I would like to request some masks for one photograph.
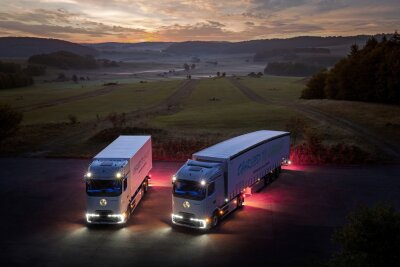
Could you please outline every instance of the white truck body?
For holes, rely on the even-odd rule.
[[[150,136],[120,136],[95,156],[89,166],[87,174],[85,176],[87,199],[87,209],[86,218],[88,223],[106,224],[111,223],[125,223],[134,209],[140,201],[148,187],[149,172],[152,168],[152,148]]]
[[[220,143],[193,154],[192,159],[186,162],[173,178],[173,207],[172,220],[174,224],[197,228],[210,228],[216,224],[215,219],[219,220],[242,204],[243,200],[242,194],[246,188],[250,188],[260,182],[267,184],[271,178],[269,174],[273,172],[279,174],[280,166],[289,159],[290,147],[290,134],[287,132],[262,130],[239,136]]]

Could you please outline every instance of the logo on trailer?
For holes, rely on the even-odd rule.
[[[106,199],[101,199],[99,203],[101,206],[106,206],[107,204],[107,203]]]
[[[186,208],[190,208],[190,203],[188,201],[184,201],[186,202],[183,202],[183,207]]]

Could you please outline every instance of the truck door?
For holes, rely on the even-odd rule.
[[[216,186],[216,182],[214,181],[209,184],[207,189],[206,208],[206,214],[207,212],[208,216],[211,216],[213,211],[216,209],[217,205],[217,196],[215,188]]]

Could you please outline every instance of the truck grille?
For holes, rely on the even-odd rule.
[[[181,218],[175,218],[174,220],[176,223],[185,225],[193,227],[199,228],[203,225],[200,222],[196,221],[189,220],[192,218],[195,218],[195,215],[191,213],[179,212],[178,214],[184,218],[180,219]]]
[[[109,217],[107,216],[112,214],[114,213],[110,210],[96,210],[95,213],[101,215],[98,217],[92,217],[91,220],[92,222],[97,223],[116,223],[120,220],[117,218],[113,217]]]

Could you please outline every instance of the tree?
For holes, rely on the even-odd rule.
[[[325,98],[332,99],[356,101],[379,102],[395,104],[400,104],[400,64],[398,59],[400,58],[400,39],[396,33],[388,40],[382,39],[380,43],[376,38],[372,37],[366,42],[365,46],[361,49],[354,45],[350,48],[351,50],[349,56],[337,62],[333,68],[321,74],[314,75],[311,79],[302,93],[301,98]]]
[[[196,67],[196,64],[193,63],[191,66],[191,68],[193,71]]]
[[[190,69],[190,68],[189,64],[185,63],[184,64],[183,66],[186,72],[187,70],[187,73]]]
[[[302,91],[301,96],[301,98],[308,99],[321,99],[325,98],[325,92],[324,92],[328,75],[329,74],[325,71],[321,71],[313,76],[307,83],[306,88]]]
[[[75,83],[78,83],[78,78],[76,74],[73,74],[72,79]]]
[[[16,111],[9,106],[7,105],[0,105],[0,126],[1,124],[0,131],[0,142],[7,138],[11,136],[17,131],[20,124],[22,122],[23,116],[21,112]]]
[[[350,56],[353,56],[357,54],[359,50],[359,48],[357,44],[353,44],[352,46],[351,44],[350,51]]]
[[[217,77],[221,77],[219,76],[221,75],[219,71],[216,73]]]

